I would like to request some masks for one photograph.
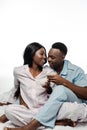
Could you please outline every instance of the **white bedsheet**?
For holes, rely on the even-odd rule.
[[[11,77],[2,77],[4,78],[0,77],[0,94],[4,92],[9,91],[13,86],[13,78]],[[55,128],[53,130],[87,130],[87,123],[77,123],[79,124],[75,127],[65,126],[55,126]],[[10,126],[14,127],[9,120],[8,122],[4,123],[0,123],[0,130],[3,130],[4,125],[5,126],[7,126],[12,127]],[[1,116],[4,112],[4,110],[5,106],[1,107],[0,108],[0,114]],[[41,127],[41,128],[38,129],[40,130],[51,130],[51,129]]]
[[[87,123],[77,123],[79,124],[75,127],[65,126],[55,126],[55,128],[53,130],[83,130],[87,130]],[[9,121],[5,123],[0,123],[0,130],[4,130],[2,129],[6,126],[11,127],[16,127]],[[2,106],[4,107],[0,107],[0,114],[1,116],[4,112],[4,110],[6,106]],[[37,129],[39,130],[52,130],[48,128],[41,127],[39,128]]]
[[[64,126],[54,126],[56,127],[52,130],[87,130],[87,123],[79,123],[76,127]],[[0,123],[0,130],[4,130],[2,129],[6,126],[10,127],[14,127],[9,120],[8,122],[4,123]],[[41,127],[43,128],[38,128],[38,130],[51,130],[53,129],[45,128]]]

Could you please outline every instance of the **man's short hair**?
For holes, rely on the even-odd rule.
[[[65,55],[66,55],[68,50],[67,49],[66,45],[65,44],[60,42],[55,42],[57,43],[52,44],[52,48],[58,49]]]

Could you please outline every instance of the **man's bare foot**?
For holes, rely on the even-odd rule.
[[[70,119],[65,119],[63,120],[57,120],[55,124],[55,125],[59,125],[68,126],[75,127],[77,124],[77,122],[75,122]]]
[[[0,118],[0,122],[4,123],[9,120],[7,118],[4,113]]]
[[[35,120],[32,120],[29,124],[22,126],[24,127],[12,128],[4,127],[4,129],[2,130],[35,130],[40,126],[41,126],[40,122],[38,122],[38,121],[34,119]]]

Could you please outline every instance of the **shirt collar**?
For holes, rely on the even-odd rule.
[[[68,75],[67,74],[68,68],[68,64],[67,60],[64,60],[64,63],[63,68],[60,74],[62,76]]]
[[[66,76],[68,74],[68,70],[70,70],[74,71],[74,67],[70,61],[66,60],[64,60],[64,63],[63,68],[60,74],[62,75],[60,76]]]

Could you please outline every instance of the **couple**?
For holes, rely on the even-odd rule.
[[[53,44],[48,54],[48,60],[50,67],[43,67],[43,66],[46,62],[47,58],[46,53],[46,49],[40,44],[35,42],[30,44],[25,48],[25,49],[23,57],[24,59],[24,65],[20,67],[16,67],[14,70],[14,78],[15,78],[14,82],[15,90],[14,88],[15,96],[20,98],[20,105],[16,104],[12,104],[7,106],[5,111],[5,115],[2,116],[2,121],[12,120],[10,121],[19,127],[15,128],[11,128],[5,127],[4,130],[35,130],[40,126],[42,125],[47,127],[54,128],[55,124],[58,125],[68,125],[75,126],[76,122],[71,121],[73,120],[66,120],[68,119],[58,121],[58,114],[60,109],[64,102],[75,102],[82,103],[82,102],[86,103],[87,97],[87,80],[83,70],[79,67],[74,65],[70,62],[64,59],[67,53],[67,48],[65,44],[58,42]]]

